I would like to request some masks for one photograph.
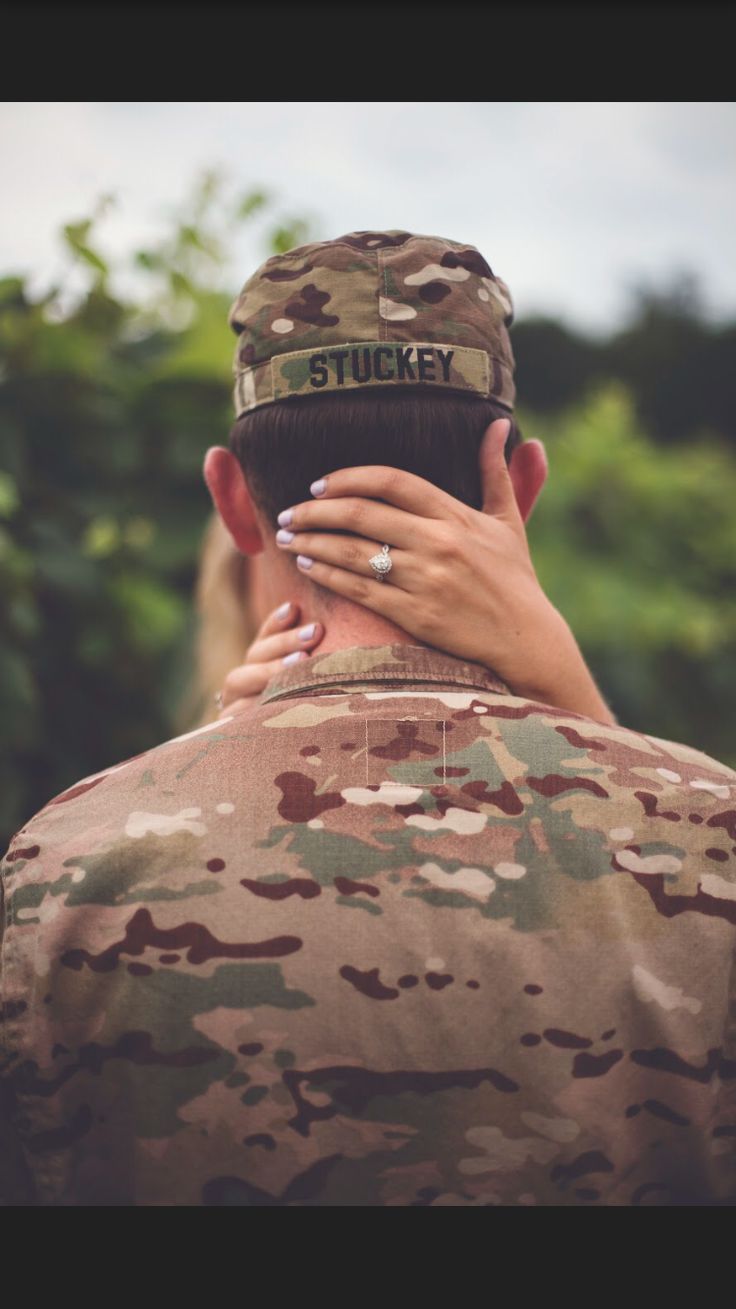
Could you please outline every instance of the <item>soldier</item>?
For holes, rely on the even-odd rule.
[[[547,475],[543,449],[515,430],[510,293],[473,246],[396,231],[357,232],[268,259],[235,301],[237,421],[229,447],[209,450],[204,471],[215,503],[239,550],[262,555],[262,600],[272,611],[218,721],[84,780],[48,803],[15,837],[3,863],[5,1191],[13,1204],[418,1206],[720,1204],[736,1199],[733,924],[736,917],[734,771],[694,749],[619,727],[582,665],[573,637],[538,585],[522,530]],[[290,599],[316,626],[302,644],[318,653],[283,664],[284,646],[299,646]]]

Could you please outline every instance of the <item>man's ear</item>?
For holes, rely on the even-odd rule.
[[[521,517],[525,524],[529,517],[547,478],[548,472],[548,461],[544,445],[540,439],[522,440],[512,452],[508,467],[508,471]]]
[[[257,521],[253,504],[240,463],[231,451],[223,447],[212,447],[206,452],[203,468],[203,474],[215,507],[239,551],[247,555],[255,555],[264,549],[263,540]]]

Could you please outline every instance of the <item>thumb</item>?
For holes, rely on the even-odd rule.
[[[518,509],[513,487],[504,455],[504,449],[512,425],[508,419],[498,419],[493,421],[484,433],[479,450],[479,467],[481,479],[482,501],[481,511],[490,515],[504,517],[518,517]]]

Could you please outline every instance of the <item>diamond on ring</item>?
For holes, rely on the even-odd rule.
[[[373,571],[376,580],[384,581],[386,576],[393,566],[389,553],[390,545],[384,544],[380,552],[369,559],[369,564]]]

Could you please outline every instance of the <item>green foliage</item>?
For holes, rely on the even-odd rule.
[[[608,339],[591,340],[553,319],[538,317],[519,322],[513,329],[513,344],[521,393],[527,406],[539,413],[561,413],[608,379],[620,380],[631,392],[639,420],[659,444],[689,443],[701,427],[712,429],[736,449],[736,372],[733,367],[736,323],[714,324],[705,314],[697,279],[688,274],[676,277],[667,289],[637,288],[629,321]]]
[[[98,227],[114,199],[105,196],[91,217],[67,224],[62,235],[77,293],[62,285],[35,301],[20,277],[0,278],[0,581],[4,635],[0,648],[0,700],[7,760],[0,795],[0,819],[7,840],[33,812],[79,778],[133,756],[184,729],[176,714],[188,679],[194,626],[192,596],[202,535],[211,508],[200,469],[206,447],[224,441],[230,426],[232,336],[226,320],[235,289],[224,274],[224,256],[241,224],[267,218],[263,256],[313,239],[305,223],[276,214],[271,197],[259,191],[227,197],[222,179],[212,172],[202,177],[184,214],[175,215],[163,240],[130,256],[141,290],[132,303],[110,289],[116,271],[99,251]],[[688,742],[736,765],[729,727],[736,703],[732,674],[736,626],[734,591],[734,455],[712,422],[678,447],[656,444],[635,418],[641,407],[623,387],[602,382],[589,370],[579,375],[578,404],[559,411],[565,395],[548,396],[551,416],[541,417],[538,404],[519,417],[526,435],[544,438],[552,474],[529,525],[533,553],[544,586],[570,623],[620,721],[639,730]],[[572,386],[575,364],[560,327],[556,343]],[[527,393],[527,376],[520,370],[520,393]],[[530,398],[540,393],[529,375]]]
[[[142,287],[136,303],[125,302],[110,290],[112,270],[97,248],[97,228],[113,200],[105,196],[90,219],[67,224],[61,235],[76,282],[84,287],[72,305],[63,286],[34,302],[20,277],[0,279],[0,584],[5,638],[0,649],[0,701],[6,749],[0,820],[7,839],[33,811],[76,780],[152,746],[176,731],[176,712],[189,675],[193,628],[192,595],[202,534],[211,506],[200,470],[206,447],[226,440],[231,421],[231,362],[235,341],[226,323],[233,290],[222,285],[223,253],[242,224],[271,211],[272,199],[259,191],[227,200],[221,178],[207,173],[161,243],[131,256]],[[274,214],[265,238],[265,255],[306,238],[306,228]]]
[[[618,383],[610,383],[590,395],[584,404],[551,421],[519,416],[525,435],[543,438],[550,462],[549,480],[528,525],[530,545],[543,588],[568,621],[621,722],[646,733],[686,742],[734,766],[736,758],[731,727],[736,701],[729,674],[736,654],[736,518],[732,512],[736,481],[736,455],[710,430],[695,431],[688,446],[660,447],[640,429],[631,395]]]

